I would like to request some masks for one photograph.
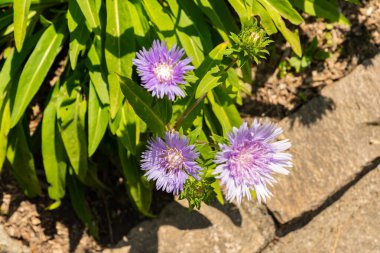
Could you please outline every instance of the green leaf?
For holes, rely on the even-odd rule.
[[[242,24],[250,19],[251,19],[252,15],[253,15],[252,10],[245,2],[246,1],[236,0],[228,0],[228,1],[235,11],[239,16],[240,20]]]
[[[45,6],[43,7],[50,5],[58,4],[67,2],[67,0],[31,0],[31,4],[34,5],[41,6]],[[0,7],[7,7],[15,2],[13,1],[15,0],[1,0],[0,3]]]
[[[24,41],[26,33],[27,27],[28,14],[31,3],[31,0],[16,0],[13,5],[14,15],[14,35],[16,47],[19,52],[20,52],[23,46]]]
[[[195,70],[196,76],[200,78],[203,78],[210,69],[217,65],[221,63],[222,59],[223,59],[224,53],[228,45],[228,43],[227,42],[223,42],[215,47],[209,54],[207,58],[202,63],[200,67]]]
[[[83,101],[79,86],[78,86],[78,80],[75,80],[76,76],[75,74],[71,79],[64,83],[60,92],[60,101],[58,115],[60,130],[65,149],[72,166],[79,179],[85,183],[88,167],[87,155],[88,157],[85,128],[86,101]]]
[[[168,3],[176,21],[176,28],[175,30],[179,40],[186,53],[192,57],[192,64],[196,67],[198,67],[204,59],[203,46],[201,41],[201,37],[198,35],[198,31],[195,28],[194,24],[184,11],[178,4],[176,0],[168,0]]]
[[[140,130],[140,120],[133,109],[131,105],[126,101],[120,112],[120,116],[121,115],[118,129],[116,130],[116,134],[119,138],[118,139],[124,146],[126,149],[134,155],[136,154],[136,146],[139,142]]]
[[[77,60],[80,53],[85,50],[87,41],[90,37],[90,33],[85,22],[85,19],[79,8],[77,1],[73,0],[69,0],[69,9],[67,13],[67,21],[70,34],[69,56],[70,62],[72,69],[75,69],[77,64]]]
[[[91,235],[95,237],[95,238],[99,238],[99,232],[97,224],[91,212],[91,210],[85,197],[85,190],[84,186],[79,183],[76,179],[74,175],[70,175],[67,180],[70,197],[71,202],[73,207],[76,214],[79,218],[85,224],[89,231]]]
[[[49,208],[50,210],[56,208],[60,205],[61,199],[65,196],[66,180],[66,173],[67,167],[65,150],[59,133],[57,122],[57,98],[59,91],[58,85],[56,85],[51,95],[43,114],[42,127],[42,154],[44,167],[47,181],[49,184],[48,193],[50,198],[56,201]]]
[[[223,81],[226,77],[226,73],[222,70],[220,70],[219,66],[215,66],[209,71],[207,73],[201,80],[198,86],[196,91],[195,98],[198,98],[207,93],[217,86],[223,83]]]
[[[19,80],[12,110],[11,122],[11,126],[14,127],[20,119],[28,105],[40,87],[56,57],[60,50],[65,37],[66,28],[66,24],[63,19],[59,19],[56,23],[48,28],[43,34],[37,44],[31,55],[26,63]]]
[[[99,14],[97,10],[95,1],[93,0],[77,0],[77,3],[80,9],[89,25],[92,30],[96,33],[98,33],[100,29],[100,23]]]
[[[152,0],[142,0],[143,5],[148,15],[150,20],[155,26],[161,40],[163,40],[167,41],[169,45],[174,45],[177,41],[175,37],[175,26],[173,21],[168,14],[169,9],[167,7],[163,7],[159,2],[160,1]]]
[[[10,101],[8,97],[9,96],[2,96],[0,94],[0,145],[0,173],[1,171],[6,157],[7,151],[8,140],[8,136],[10,129]]]
[[[24,46],[22,51],[18,52],[13,48],[10,49],[10,52],[6,59],[6,60],[0,72],[0,96],[3,94],[9,84],[10,84],[11,80],[15,80],[19,73],[20,68],[22,67],[25,59],[29,54],[35,46],[42,33],[42,30],[31,37],[28,41]]]
[[[217,199],[220,204],[224,205],[224,200],[223,195],[221,191],[220,184],[220,182],[221,181],[217,180],[216,181],[212,183],[212,187],[214,188],[214,193],[215,191],[216,197]]]
[[[292,23],[296,25],[298,25],[304,21],[300,14],[293,8],[289,1],[290,0],[258,0],[265,6],[269,6],[273,7],[271,9]],[[269,9],[267,8],[266,8],[269,12],[270,13]]]
[[[109,115],[107,106],[102,105],[95,91],[94,84],[90,81],[89,101],[88,108],[88,156],[91,157],[96,150],[100,143],[106,131],[108,124]]]
[[[289,43],[293,50],[298,56],[302,56],[302,48],[300,42],[300,37],[299,39],[298,31],[292,31],[287,28],[285,23],[281,17],[272,6],[268,4],[264,1],[263,0],[259,0],[265,7],[272,19],[278,29]]]
[[[178,3],[183,10],[191,20],[193,22],[192,26],[197,32],[197,37],[198,35],[203,46],[203,51],[205,54],[210,52],[211,51],[213,47],[210,30],[210,27],[206,21],[204,16],[203,16],[201,11],[193,1],[178,1]]]
[[[165,130],[165,123],[160,115],[158,111],[153,108],[152,107],[153,98],[150,93],[146,91],[132,80],[126,77],[120,76],[121,84],[121,88],[125,96],[128,100],[139,117],[145,121],[150,129],[154,132],[158,134],[162,134]]]
[[[215,92],[211,93],[208,93],[208,99],[211,105],[212,110],[214,113],[219,122],[222,127],[223,131],[223,135],[226,136],[231,130],[233,126],[238,126],[242,123],[241,122],[240,116],[236,108],[232,103],[228,103],[228,97],[224,94],[220,92]],[[217,134],[217,131],[213,131],[216,132]]]
[[[261,17],[260,18],[260,24],[265,30],[268,35],[271,35],[277,33],[277,30],[275,25],[273,22],[271,17],[265,8],[256,0],[252,0],[252,9],[253,15]]]
[[[152,191],[151,186],[144,176],[140,174],[140,170],[137,165],[137,160],[132,156],[128,155],[127,151],[119,141],[118,142],[119,157],[121,162],[122,167],[122,171],[125,179],[127,192],[133,201],[134,204],[141,213],[149,217],[154,217],[150,211],[150,206],[152,199]]]
[[[338,22],[345,25],[350,25],[350,21],[339,11],[339,7],[338,5],[328,1],[324,0],[291,0],[291,3],[296,7],[313,16],[315,16],[325,18],[332,22]]]
[[[215,102],[216,103],[223,108],[223,110],[227,116],[228,120],[229,123],[230,121],[231,126],[239,127],[242,123],[242,121],[239,112],[234,104],[234,102],[228,95],[226,90],[224,86],[219,86],[221,87],[218,87],[213,90]],[[225,129],[225,134],[226,134],[232,129]],[[224,123],[224,119],[220,121],[223,126]]]
[[[127,1],[130,15],[133,23],[134,31],[136,38],[137,41],[140,46],[150,47],[152,39],[151,40],[151,35],[149,23],[147,16],[144,11],[140,0],[129,0],[131,1]]]
[[[127,0],[106,0],[107,16],[106,37],[105,42],[105,57],[109,74],[108,80],[110,92],[110,114],[112,119],[115,117],[122,104],[123,99],[123,95],[120,89],[120,84],[118,83],[118,79],[115,74],[128,77],[132,77],[132,61],[135,55],[135,41],[133,29],[133,23],[130,18]]]
[[[201,78],[197,87],[195,97],[198,98],[219,84],[218,81],[220,77],[216,74],[220,71],[217,65],[221,63],[222,59],[223,59],[224,53],[228,45],[227,43],[221,43],[213,49],[210,53],[208,57],[196,71],[197,76]]]
[[[104,75],[106,74],[106,70],[105,70],[101,61],[101,48],[100,41],[96,38],[95,37],[93,44],[92,44],[88,53],[88,57],[90,61],[90,63],[88,66],[90,78],[95,88],[95,90],[100,100],[103,105],[110,104],[109,92],[108,89],[107,84],[104,79]]]
[[[12,130],[9,135],[9,140],[7,154],[7,159],[12,167],[11,171],[16,180],[21,188],[24,194],[29,197],[35,197],[42,194],[40,186],[36,173],[33,156],[29,149],[25,133],[21,123],[17,127]]]
[[[211,22],[215,27],[221,36],[224,41],[230,41],[229,35],[231,32],[238,33],[239,29],[227,6],[224,1],[216,0],[197,0],[196,2],[202,11],[211,21]]]
[[[173,109],[172,108],[172,103],[174,103],[165,97],[162,99],[158,99],[155,101],[154,110],[156,110],[159,114],[161,117],[162,121],[166,124],[170,121],[172,117],[172,113]]]

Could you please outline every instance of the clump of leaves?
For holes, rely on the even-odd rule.
[[[267,35],[264,29],[260,28],[257,23],[257,21],[253,19],[246,23],[239,34],[231,33],[232,47],[225,53],[228,55],[234,55],[239,61],[242,66],[246,60],[252,60],[258,63],[261,59],[265,59],[269,53],[266,47],[272,42]]]
[[[200,209],[202,201],[203,203],[209,204],[216,196],[216,194],[211,184],[215,182],[215,178],[211,177],[206,177],[199,181],[195,180],[194,178],[190,177],[185,183],[183,192],[179,195],[179,199],[187,199],[189,204],[189,209],[191,210],[195,208]]]
[[[292,70],[292,69],[298,74],[302,72],[308,67],[309,67],[312,62],[316,60],[318,61],[328,59],[331,55],[331,53],[327,52],[322,49],[318,48],[318,42],[317,38],[314,38],[311,43],[305,50],[305,54],[301,57],[297,56],[293,56],[289,59],[281,62],[279,66],[280,70],[280,77],[282,77],[287,74],[287,72]]]

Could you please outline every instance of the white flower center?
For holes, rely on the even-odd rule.
[[[175,148],[167,149],[166,160],[169,166],[167,166],[171,169],[181,169],[184,161],[184,157],[182,155],[181,151]]]
[[[161,63],[154,68],[154,73],[156,77],[159,81],[161,83],[171,81],[173,77],[173,67],[165,63]]]
[[[247,167],[251,165],[254,159],[254,157],[250,149],[247,148],[247,149],[242,150],[240,154],[236,157],[236,161],[242,168]]]

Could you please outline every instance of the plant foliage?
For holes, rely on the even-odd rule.
[[[125,180],[126,191],[134,205],[142,214],[150,215],[151,185],[145,178],[139,168],[139,158],[147,140],[152,135],[161,136],[169,128],[174,128],[189,136],[200,152],[205,174],[210,175],[214,166],[211,160],[213,149],[201,143],[213,143],[213,138],[226,135],[233,127],[241,125],[241,119],[235,104],[241,102],[242,80],[250,80],[250,63],[257,62],[267,54],[266,47],[270,42],[267,36],[280,31],[297,55],[302,56],[302,51],[297,30],[288,29],[288,23],[298,25],[304,21],[296,8],[308,13],[343,23],[349,23],[339,12],[335,1],[241,0],[199,0],[191,1],[157,0],[4,0],[0,2],[0,93],[0,169],[5,162],[25,194],[30,197],[41,196],[42,191],[36,171],[35,159],[41,157],[48,187],[48,195],[53,201],[49,209],[57,208],[68,191],[75,210],[93,234],[97,235],[97,228],[85,197],[85,187],[108,191],[109,187],[103,184],[98,176],[99,171],[107,172],[108,168],[100,161],[105,160],[119,169]],[[179,44],[192,59],[195,70],[187,79],[186,97],[172,102],[166,99],[158,100],[139,85],[140,81],[132,64],[138,49],[150,47],[154,39],[166,40],[169,45]],[[223,201],[217,181],[206,177],[202,182],[189,182],[181,198],[188,198],[191,206],[199,208],[201,200],[207,202],[214,196]],[[42,108],[43,117],[38,129],[32,137],[28,125],[35,104]],[[242,76],[238,75],[233,67],[236,58],[247,63],[240,64]],[[40,140],[41,150],[31,142],[31,138]],[[255,16],[260,19],[259,23],[262,28],[253,20]],[[199,192],[208,193],[200,196]]]

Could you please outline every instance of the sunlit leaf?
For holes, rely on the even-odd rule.
[[[44,111],[44,116],[42,122],[42,154],[44,167],[47,181],[49,184],[48,193],[50,198],[57,201],[50,206],[50,210],[56,208],[61,204],[61,199],[65,196],[66,180],[66,173],[67,167],[65,150],[59,132],[57,121],[57,97],[59,94],[58,84],[54,89]]]
[[[27,25],[28,14],[31,3],[31,0],[16,0],[14,3],[13,7],[14,13],[14,35],[16,47],[18,51],[21,51],[24,41],[26,33]]]
[[[66,23],[63,19],[59,19],[55,24],[50,26],[43,34],[25,65],[19,80],[12,110],[11,123],[12,127],[14,127],[20,119],[31,100],[38,90],[47,74],[61,48],[61,45],[65,38],[66,27]]]
[[[158,134],[162,134],[165,130],[165,123],[160,116],[159,112],[152,107],[153,99],[150,93],[149,93],[140,86],[130,79],[126,77],[120,77],[122,90],[131,105],[140,118],[144,120],[152,131]]]
[[[90,82],[89,100],[88,107],[88,156],[91,157],[96,150],[102,139],[106,131],[108,124],[109,113],[108,112],[108,106],[102,105],[95,91],[94,84]]]
[[[12,168],[11,170],[12,174],[15,178],[22,190],[25,195],[29,197],[35,197],[41,195],[42,193],[38,179],[36,173],[33,155],[30,151],[28,145],[25,132],[21,123],[20,122],[9,134],[7,154],[7,159],[9,163]]]

